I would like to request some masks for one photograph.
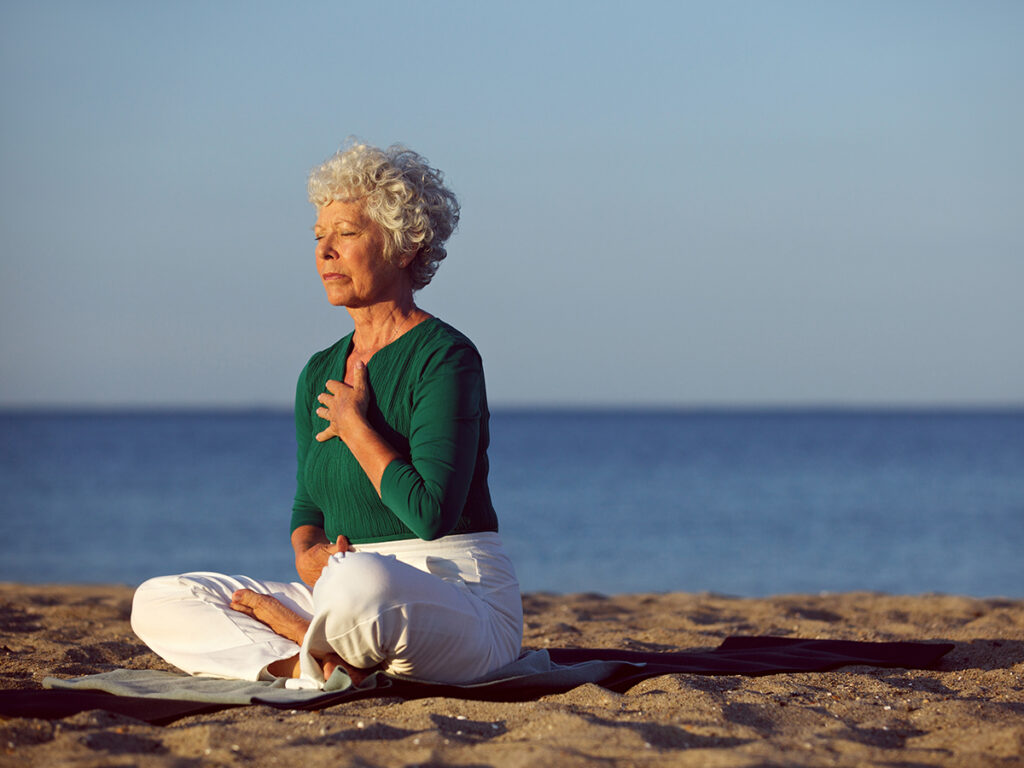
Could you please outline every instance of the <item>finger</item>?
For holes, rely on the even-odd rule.
[[[332,555],[349,551],[351,546],[347,538],[343,535],[339,535],[335,543],[328,546],[327,551]]]
[[[367,388],[368,384],[368,378],[366,366],[363,361],[358,361],[355,367],[355,371],[353,383],[353,388],[361,392]]]
[[[315,439],[319,442],[324,442],[330,439],[335,436],[333,428],[329,427],[322,431],[315,436]]]
[[[330,421],[330,414],[329,410],[325,407],[319,407],[315,412],[317,416],[323,419]]]
[[[332,394],[337,394],[345,386],[342,382],[335,380],[328,380],[325,385],[325,388]]]

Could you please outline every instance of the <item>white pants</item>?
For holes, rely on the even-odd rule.
[[[158,656],[189,673],[248,680],[268,679],[267,665],[300,653],[302,677],[310,685],[322,685],[325,679],[314,657],[332,651],[354,667],[380,667],[386,673],[429,681],[457,683],[476,679],[518,658],[522,635],[522,604],[515,572],[496,532],[447,536],[430,542],[417,539],[358,545],[354,550],[332,556],[312,591],[302,583],[265,582],[245,577],[203,572],[153,578],[140,586],[135,595],[131,618],[132,629]],[[271,595],[311,622],[302,646],[276,634],[258,620],[230,608],[231,594],[240,587]]]

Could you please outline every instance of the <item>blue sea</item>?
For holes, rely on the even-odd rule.
[[[1024,411],[497,411],[492,417],[491,490],[505,540],[526,591],[578,592],[703,591],[747,596],[863,590],[910,594],[933,592],[1024,598]],[[295,469],[293,424],[289,412],[227,412],[0,413],[0,581],[137,583],[151,575],[192,570],[219,570],[285,580],[293,579],[288,527]]]

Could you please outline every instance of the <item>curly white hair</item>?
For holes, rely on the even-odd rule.
[[[416,255],[408,267],[413,289],[418,290],[430,282],[447,253],[444,244],[454,231],[459,221],[460,208],[456,195],[445,185],[443,172],[429,166],[425,158],[404,146],[396,144],[384,149],[354,142],[311,171],[308,182],[309,200],[319,209],[333,201],[364,201],[367,213],[384,231],[386,240],[384,258],[395,261],[404,254],[415,251]]]

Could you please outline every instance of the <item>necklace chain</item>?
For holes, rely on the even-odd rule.
[[[394,342],[401,334],[403,330],[409,323],[416,311],[414,307],[412,312],[402,322],[397,325],[388,341],[376,348],[373,352],[374,353]]]

